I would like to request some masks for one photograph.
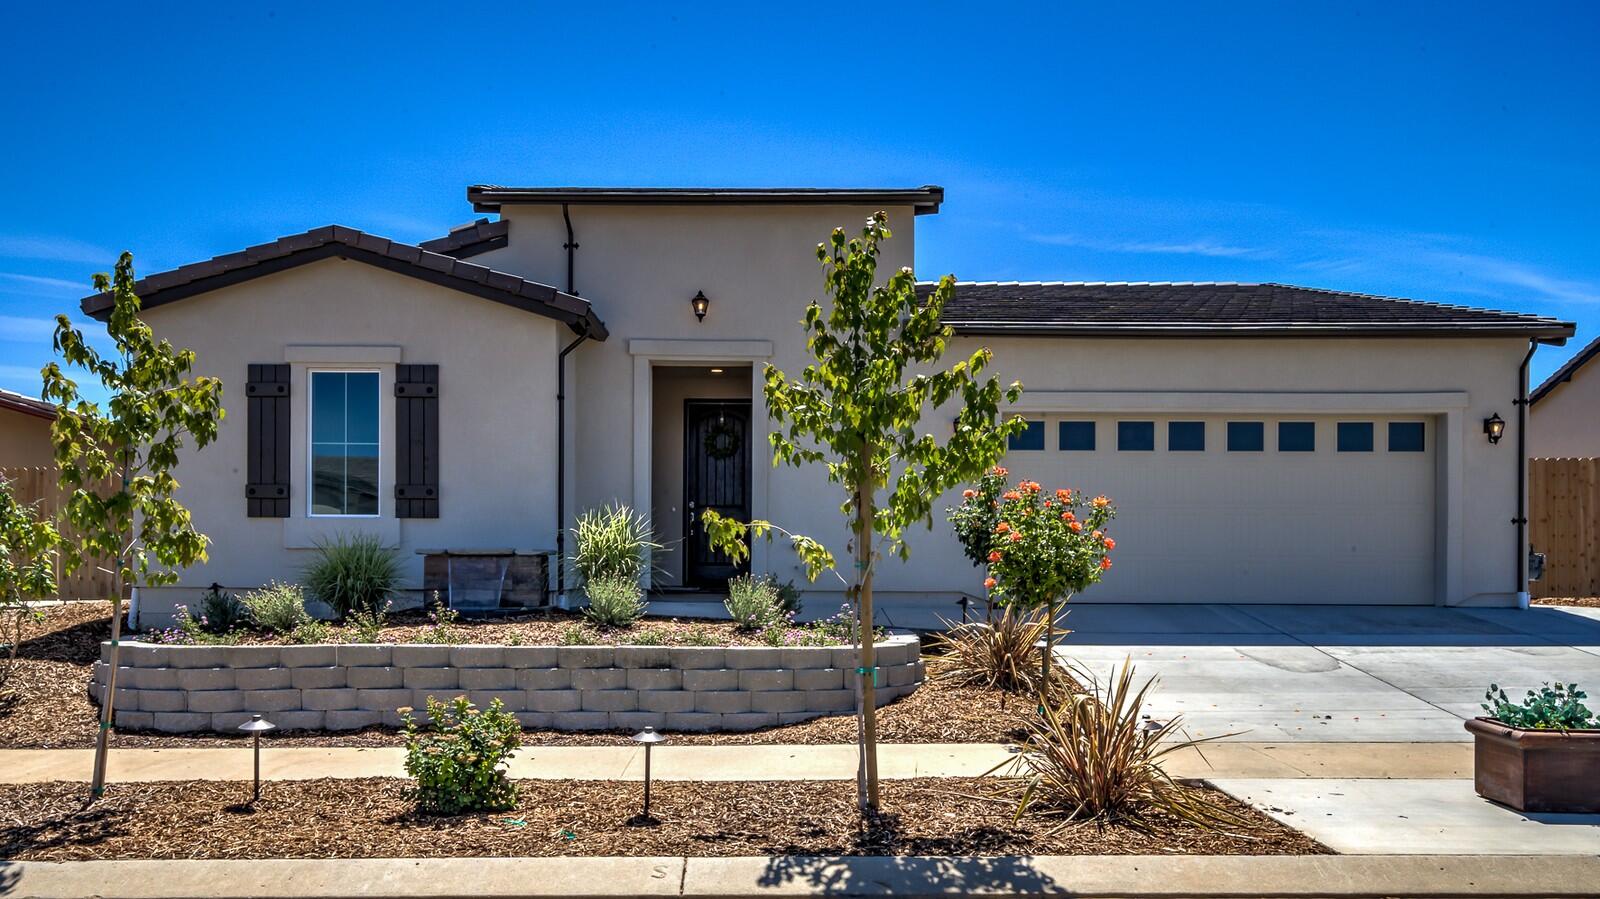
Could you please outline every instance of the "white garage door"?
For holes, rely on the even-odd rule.
[[[1434,601],[1435,525],[1435,427],[1432,419],[1359,416],[1139,415],[1030,415],[1030,432],[1014,443],[1005,460],[1013,475],[1112,497],[1120,513],[1112,528],[1117,542],[1112,573],[1081,599],[1086,601],[1430,604]]]

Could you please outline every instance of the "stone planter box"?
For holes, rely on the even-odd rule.
[[[1524,812],[1600,813],[1600,730],[1559,731],[1523,730],[1509,727],[1494,719],[1476,718],[1464,724],[1475,740],[1474,776],[1476,792],[1482,797]]]
[[[174,646],[124,642],[117,677],[116,726],[169,732],[232,731],[256,713],[285,729],[346,730],[376,725],[399,726],[399,707],[425,708],[428,696],[446,701],[462,694],[482,708],[497,698],[527,727],[566,730],[639,729],[648,725],[664,731],[732,731],[753,729],[854,711],[856,652],[851,647],[707,647],[358,644],[269,646]],[[879,705],[913,692],[925,678],[918,637],[909,634],[878,642]],[[98,701],[109,672],[110,646],[104,643],[90,693]]]

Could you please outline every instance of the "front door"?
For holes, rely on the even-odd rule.
[[[721,515],[747,521],[751,515],[750,490],[752,449],[749,442],[751,407],[750,400],[689,400],[685,404],[684,501],[686,538],[684,584],[722,590],[728,578],[748,571],[748,562],[734,565],[725,554],[713,550],[705,540],[699,515],[708,507]]]

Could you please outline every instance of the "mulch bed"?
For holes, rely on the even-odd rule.
[[[47,609],[45,622],[28,625],[20,650],[18,668],[8,689],[9,696],[0,697],[0,748],[85,748],[93,746],[98,710],[86,692],[101,640],[109,638],[109,615],[106,603],[73,603]],[[1033,700],[982,689],[949,687],[931,679],[916,691],[878,710],[879,740],[894,743],[1009,742],[1016,740],[1019,717],[1033,711]],[[673,734],[674,743],[689,745],[815,744],[852,743],[857,735],[854,715],[842,715],[750,732],[718,734]],[[361,731],[336,733],[284,731],[270,735],[275,746],[392,746],[403,744],[399,732],[378,727]],[[229,745],[244,737],[232,735],[168,735],[160,733],[117,731],[113,746],[164,747]],[[525,730],[522,737],[525,745],[623,745],[626,732],[573,733],[547,730]]]
[[[1574,597],[1566,598],[1547,597],[1532,599],[1532,605],[1556,605],[1590,607],[1600,607],[1600,597]]]
[[[1060,825],[1057,821],[1027,818],[1013,823],[1013,804],[986,798],[995,782],[972,779],[920,779],[882,783],[883,815],[860,827],[853,782],[663,782],[653,786],[652,824],[629,820],[639,812],[640,784],[597,781],[520,781],[516,810],[442,818],[416,815],[404,779],[375,779],[268,782],[255,809],[239,804],[249,798],[249,783],[179,782],[114,785],[106,797],[86,807],[87,785],[70,782],[0,787],[0,858],[19,860],[475,857],[494,856],[1011,855],[1164,854],[1273,855],[1329,853],[1317,842],[1219,793],[1217,798],[1249,824],[1230,832],[1208,831],[1172,818],[1155,818],[1150,833],[1122,825]]]

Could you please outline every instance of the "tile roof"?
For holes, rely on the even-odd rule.
[[[473,222],[451,228],[446,236],[422,242],[418,246],[427,251],[439,253],[461,259],[494,249],[508,246],[509,220],[491,221],[487,218],[480,218]]]
[[[1272,283],[958,282],[954,296],[945,309],[945,321],[959,332],[976,334],[1193,335],[1257,335],[1312,336],[1318,335],[1501,334],[1563,338],[1575,333],[1575,324],[1541,316]],[[934,286],[923,282],[918,289],[927,292]]]
[[[54,420],[57,416],[56,406],[49,402],[12,391],[0,389],[0,408],[7,409],[47,420]]]
[[[477,212],[497,212],[503,205],[526,204],[698,205],[708,204],[735,205],[911,205],[916,215],[937,213],[944,197],[944,189],[933,184],[914,188],[676,188],[520,187],[480,184],[468,186],[467,197]]]
[[[136,281],[135,289],[146,309],[321,259],[337,257],[367,263],[561,321],[574,330],[604,341],[608,332],[587,301],[549,286],[421,248],[334,224],[149,276]],[[96,318],[107,318],[112,301],[110,292],[89,296],[80,301],[84,312]]]
[[[1578,371],[1600,354],[1600,337],[1597,337],[1574,355],[1556,371],[1535,388],[1529,395],[1529,405],[1536,403],[1561,384],[1570,381]]]

